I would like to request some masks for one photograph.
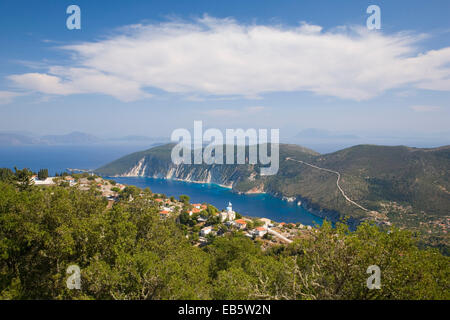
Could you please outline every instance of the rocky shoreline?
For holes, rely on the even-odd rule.
[[[308,199],[300,196],[292,197],[286,197],[281,194],[277,193],[268,193],[275,197],[280,198],[289,202],[295,202],[309,212],[315,216],[328,220],[334,224],[338,222],[342,222],[343,217],[339,211],[320,208],[318,204],[313,203]],[[350,217],[348,217],[345,222],[351,230],[355,230],[356,228],[361,222],[360,220]]]

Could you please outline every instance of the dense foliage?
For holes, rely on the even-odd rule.
[[[405,299],[449,299],[450,260],[433,249],[419,250],[409,232],[393,229],[385,233],[372,225],[364,224],[355,232],[350,232],[343,224],[333,228],[327,223],[311,235],[286,246],[277,246],[263,251],[259,244],[237,233],[216,238],[205,248],[194,247],[185,236],[181,225],[174,219],[161,220],[150,191],[140,193],[134,188],[124,189],[124,197],[109,209],[106,201],[95,190],[81,191],[73,187],[26,187],[16,179],[24,181],[26,173],[15,174],[3,172],[0,184],[0,299],[7,299]],[[381,268],[381,290],[370,290],[366,288],[367,266],[376,264]],[[82,290],[69,290],[66,285],[68,265],[80,266],[82,278]]]

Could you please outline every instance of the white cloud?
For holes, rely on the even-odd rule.
[[[332,31],[323,31],[322,27],[303,23],[297,28],[259,25],[243,25],[231,19],[217,19],[206,16],[193,22],[182,22],[176,21],[158,24],[128,26],[121,29],[116,36],[103,40],[62,47],[74,56],[73,67],[52,66],[46,74],[31,73],[11,76],[12,80],[22,88],[53,94],[98,93],[110,95],[122,100],[130,101],[146,97],[145,88],[158,88],[168,92],[185,94],[189,97],[234,96],[255,97],[268,92],[310,91],[317,94],[356,100],[370,99],[390,89],[406,87],[450,91],[450,47],[420,53],[415,46],[424,36],[404,33],[389,35],[360,28],[337,28]]]
[[[253,115],[255,115],[264,110],[266,110],[266,107],[262,106],[249,106],[251,107],[246,107],[239,109],[233,109],[217,108],[204,111],[202,113],[209,116],[221,118],[222,117],[243,117]]]
[[[202,112],[203,114],[214,117],[235,117],[239,116],[240,112],[238,110],[221,108],[216,108],[218,109],[213,109]]]
[[[266,109],[266,107],[262,106],[250,106],[252,107],[247,107],[243,110],[245,110],[251,113],[256,113],[262,111]]]
[[[143,92],[140,87],[139,83],[113,75],[109,75],[91,68],[77,68],[51,67],[48,74],[30,73],[19,75],[13,75],[9,77],[13,81],[22,88],[26,88],[46,94],[61,95],[66,95],[84,93],[100,93],[110,95],[118,99],[125,101],[131,101],[145,97],[152,96]]]
[[[0,91],[0,104],[7,104],[11,103],[14,98],[18,96],[19,96],[23,95],[20,93],[8,91]]]
[[[415,106],[410,106],[411,109],[416,112],[432,112],[441,110],[441,107],[437,106],[421,105],[413,105]]]

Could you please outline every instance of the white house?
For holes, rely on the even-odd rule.
[[[265,227],[258,227],[254,229],[253,228],[252,233],[256,236],[262,237],[268,232],[267,229]]]
[[[200,230],[200,235],[204,237],[210,233],[211,233],[212,229],[212,226],[207,226],[209,227],[205,227]]]
[[[67,183],[68,181],[70,186],[74,186],[76,184],[76,180],[71,176],[66,176],[64,179]]]
[[[247,223],[246,221],[242,219],[237,219],[239,220],[235,220],[235,225],[238,229],[242,230],[246,228],[247,227]]]
[[[55,184],[53,180],[56,177],[49,177],[44,180],[40,180],[36,177],[33,177],[32,180],[32,182],[33,180],[35,185],[53,185]]]

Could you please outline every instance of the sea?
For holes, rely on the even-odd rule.
[[[322,224],[323,219],[314,215],[301,206],[272,196],[268,194],[239,194],[219,185],[202,183],[193,183],[163,179],[158,179],[143,177],[116,177],[112,179],[124,184],[133,185],[143,188],[149,187],[154,193],[163,193],[170,196],[188,195],[191,199],[191,203],[209,203],[220,209],[224,209],[230,202],[235,211],[245,216],[268,218],[277,222],[300,223],[313,226]],[[125,145],[115,146],[99,146],[14,146],[0,147],[0,167],[7,167],[13,169],[16,165],[19,169],[28,168],[36,172],[40,169],[47,168],[51,175],[65,171],[69,168],[80,169],[88,169],[92,170],[130,153],[146,149],[145,147]]]

